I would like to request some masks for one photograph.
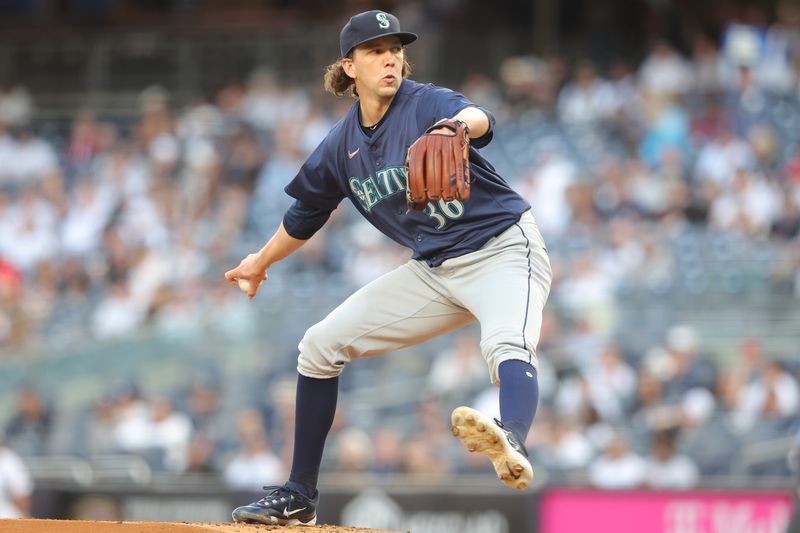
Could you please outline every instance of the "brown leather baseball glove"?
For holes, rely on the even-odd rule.
[[[420,211],[424,209],[428,202],[434,200],[450,201],[455,200],[467,201],[470,195],[470,177],[468,151],[469,144],[468,129],[465,123],[457,120],[445,119],[428,128],[424,134],[409,147],[406,162],[408,170],[407,182],[407,201],[410,208]],[[438,128],[447,128],[448,133],[430,133]]]

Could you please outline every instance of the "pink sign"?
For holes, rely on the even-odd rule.
[[[663,492],[628,491],[610,492],[586,490],[554,490],[544,494],[541,510],[540,533],[579,533],[612,531],[616,533],[784,533],[792,512],[791,495],[787,492],[700,491],[680,492]]]

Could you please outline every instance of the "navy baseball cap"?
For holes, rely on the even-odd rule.
[[[388,36],[398,36],[404,46],[418,39],[416,34],[401,31],[399,20],[392,14],[377,10],[371,10],[353,16],[343,28],[340,33],[340,41],[341,57],[345,57],[358,45],[376,38]]]

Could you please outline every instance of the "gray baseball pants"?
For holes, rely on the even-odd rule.
[[[347,363],[357,358],[374,356],[414,345],[477,321],[480,325],[482,354],[487,363],[492,383],[498,384],[498,367],[504,360],[524,360],[537,367],[536,348],[539,340],[543,309],[549,293],[552,275],[549,259],[540,232],[530,211],[526,211],[516,223],[474,252],[447,260],[438,267],[430,267],[422,260],[412,260],[359,289],[321,321],[308,329],[299,345],[298,370],[304,376],[315,378],[331,378],[339,375]]]

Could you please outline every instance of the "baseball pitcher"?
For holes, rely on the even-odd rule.
[[[299,345],[294,452],[290,478],[283,486],[268,487],[265,498],[232,511],[236,522],[291,525],[315,523],[319,494],[316,486],[324,444],[333,420],[337,399],[338,377],[349,361],[411,346],[477,321],[480,325],[482,353],[492,382],[499,386],[501,420],[494,420],[468,407],[457,407],[452,414],[452,431],[469,450],[487,455],[504,485],[521,490],[530,485],[534,474],[523,444],[537,409],[538,395],[536,349],[540,333],[542,311],[550,291],[551,271],[546,249],[527,202],[515,193],[478,150],[492,140],[493,115],[452,90],[410,80],[404,47],[417,39],[415,34],[402,31],[397,17],[381,11],[369,11],[353,16],[340,32],[340,57],[325,73],[325,88],[338,96],[350,94],[357,100],[306,161],[285,190],[295,201],[269,242],[224,275],[230,284],[239,285],[253,299],[272,265],[298,250],[326,221],[344,197],[378,230],[414,252],[410,261],[357,291],[305,334]]]

